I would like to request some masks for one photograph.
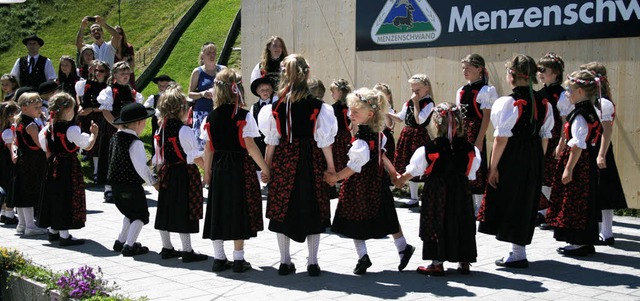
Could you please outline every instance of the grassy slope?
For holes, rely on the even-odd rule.
[[[195,1],[191,0],[130,0],[121,2],[121,24],[127,33],[129,42],[136,48],[136,73],[140,74],[143,68],[141,49],[158,49],[167,37],[173,26]],[[107,23],[113,26],[118,25],[117,1],[102,1],[80,0],[69,1],[53,0],[53,1],[40,1],[41,15],[53,16],[56,22],[36,33],[45,40],[45,44],[41,49],[42,54],[52,59],[55,68],[58,69],[58,59],[63,55],[76,56],[75,39],[80,22],[83,16],[97,14],[107,18]],[[26,54],[26,49],[21,42],[22,37],[17,37],[15,41],[13,47],[4,53],[0,53],[0,72],[9,73],[17,58]],[[85,34],[85,42],[90,42],[90,37]]]

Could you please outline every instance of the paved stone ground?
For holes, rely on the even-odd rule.
[[[291,242],[292,258],[298,270],[295,275],[278,276],[279,255],[275,234],[267,230],[259,233],[257,237],[246,242],[245,257],[253,266],[252,270],[242,274],[225,271],[218,274],[211,272],[213,250],[211,242],[201,238],[201,233],[192,235],[192,243],[195,250],[211,257],[205,262],[183,264],[179,259],[162,260],[158,254],[162,247],[158,232],[153,227],[157,194],[152,187],[147,189],[152,222],[143,228],[139,241],[152,249],[147,255],[126,258],[110,250],[121,226],[122,217],[113,204],[102,203],[102,190],[90,187],[87,191],[88,222],[85,228],[71,232],[75,237],[89,239],[85,245],[62,248],[47,241],[46,236],[20,237],[13,228],[3,225],[0,229],[0,245],[19,249],[34,262],[58,271],[88,265],[101,267],[107,280],[115,281],[121,288],[120,292],[133,297],[145,296],[152,300],[333,300],[395,299],[400,300],[423,300],[427,298],[472,298],[486,300],[640,300],[640,219],[615,216],[614,221],[615,245],[611,247],[597,247],[597,254],[584,258],[569,258],[556,254],[555,249],[564,245],[554,240],[551,231],[536,230],[533,242],[527,249],[530,269],[514,270],[496,267],[493,262],[509,252],[509,245],[482,234],[477,234],[478,262],[472,265],[472,275],[458,275],[455,263],[445,263],[447,275],[443,277],[430,277],[417,274],[414,268],[425,263],[421,259],[422,244],[418,236],[419,212],[412,209],[397,209],[407,241],[418,248],[405,272],[396,271],[399,258],[391,238],[367,241],[367,247],[373,265],[366,275],[358,276],[351,273],[358,259],[352,241],[330,233],[321,235],[319,260],[323,275],[314,279],[306,274],[307,245]],[[175,248],[181,248],[180,238],[172,233],[172,240]],[[226,242],[225,247],[228,258],[232,258],[232,242]],[[334,211],[338,200],[331,200]]]

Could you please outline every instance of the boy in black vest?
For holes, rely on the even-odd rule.
[[[143,142],[138,137],[145,128],[146,119],[154,115],[154,110],[145,108],[142,104],[132,103],[123,107],[119,117],[113,121],[113,125],[120,125],[119,129],[111,139],[109,152],[110,160],[108,168],[107,181],[112,187],[115,205],[124,216],[123,227],[113,247],[114,251],[121,252],[123,256],[133,256],[147,253],[148,249],[136,241],[143,225],[149,223],[149,213],[144,190],[142,184],[146,183],[158,189],[157,180],[146,165],[147,160]]]

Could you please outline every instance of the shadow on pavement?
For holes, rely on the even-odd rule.
[[[586,268],[579,265],[575,265],[553,260],[544,260],[532,262],[529,269],[524,269],[517,272],[523,274],[540,277],[586,286],[600,287],[607,286],[617,286],[624,285],[628,288],[632,289],[636,289],[640,288],[640,279],[635,275],[614,273],[615,268],[609,268],[609,271]],[[636,258],[625,256],[618,256],[626,258],[627,262],[637,261]],[[593,261],[601,261],[603,260],[593,255]],[[617,255],[610,255],[607,257],[614,257]],[[616,260],[623,260],[621,257]]]

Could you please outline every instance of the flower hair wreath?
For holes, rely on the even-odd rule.
[[[441,125],[443,120],[446,116],[450,114],[454,114],[459,116],[461,120],[466,118],[467,106],[466,104],[460,104],[455,106],[449,107],[444,104],[440,104],[435,107],[431,110],[436,114],[435,122],[439,125]]]
[[[567,76],[567,78],[570,82],[575,83],[577,83],[583,85],[591,85],[600,83],[601,79],[600,77],[596,77],[592,80],[589,80],[577,78],[569,76]]]
[[[373,110],[377,112],[378,108],[378,105],[374,103],[372,103],[372,100],[364,97],[360,94],[359,93],[355,93],[356,97],[358,97],[360,101],[366,103],[373,108]]]

